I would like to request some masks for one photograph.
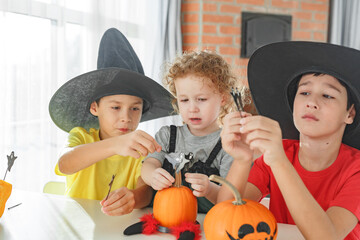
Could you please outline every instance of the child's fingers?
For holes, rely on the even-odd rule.
[[[162,168],[158,168],[154,171],[153,175],[153,179],[151,185],[155,190],[159,190],[170,187],[175,180],[165,169]]]
[[[195,184],[201,184],[207,181],[209,181],[207,176],[203,174],[195,173],[186,173],[185,175],[185,179],[188,183]]]
[[[102,211],[103,213],[109,216],[119,216],[131,213],[134,208],[133,209],[132,204],[129,203],[125,205],[118,208],[112,209],[104,208],[103,206]]]
[[[265,131],[269,131],[269,132],[281,130],[280,129],[278,122],[266,117],[260,116],[254,116],[252,117],[247,118],[243,118],[240,120],[241,126],[242,124],[240,131],[243,133],[249,132],[254,130],[259,129]]]
[[[121,198],[126,194],[126,190],[129,190],[125,187],[122,187],[118,189],[109,193],[108,199],[104,199],[100,202],[102,206],[108,206],[112,204],[117,201],[117,200]]]
[[[164,169],[162,168],[158,168],[156,171],[160,174],[166,179],[172,183],[175,182],[175,178],[168,172]]]
[[[143,156],[145,156],[149,153],[152,153],[156,151],[161,151],[161,147],[156,141],[156,140],[146,133],[144,132],[139,132],[136,136],[135,140],[133,144],[135,149],[139,151]]]
[[[228,126],[226,133],[227,134],[240,134],[240,130],[242,127],[242,125],[238,124],[234,125]]]
[[[260,129],[257,129],[252,131],[247,134],[246,143],[249,144],[255,140],[261,140],[259,139],[270,141],[274,138],[272,137],[274,137],[272,133],[268,131]]]
[[[224,119],[222,120],[225,122],[226,122],[233,118],[237,118],[241,117],[241,113],[237,111],[235,112],[231,112],[225,115]]]
[[[106,200],[104,205],[103,206],[102,211],[106,214],[111,216],[128,214],[132,211],[135,205],[134,193],[130,190],[125,187],[123,187],[113,192],[112,193],[110,197],[110,194],[108,200]]]
[[[227,115],[226,116],[223,121],[225,126],[232,125],[232,124],[239,123],[239,121],[241,118],[241,114],[238,112],[234,113],[230,113]]]
[[[260,151],[262,154],[265,153],[266,149],[269,149],[269,145],[270,141],[268,139],[259,138],[252,140],[250,143],[250,147],[251,149]]]
[[[249,113],[245,112],[235,112],[227,114],[223,121],[224,125],[224,127],[235,125],[241,125],[240,122],[241,119],[244,118],[245,118],[253,116]]]
[[[185,176],[185,181],[191,184],[191,188],[193,189],[193,194],[198,197],[206,196],[205,195],[205,193],[209,184],[209,180],[207,176],[203,174],[193,173],[186,173]]]
[[[169,185],[156,181],[153,181],[153,184],[152,182],[151,186],[153,189],[158,191],[169,187],[171,186],[171,184]]]
[[[159,151],[157,152],[161,151],[161,147],[162,148],[160,144],[158,143],[157,142],[152,136],[145,132],[141,131],[141,135],[144,136],[142,137],[148,141],[146,143],[145,141],[143,145],[147,147],[147,148],[152,151],[150,152]]]
[[[155,176],[151,184],[151,187],[156,190],[162,190],[162,189],[170,187],[172,184],[172,182],[167,179],[163,176],[162,175],[158,175],[156,176]]]
[[[194,190],[198,192],[204,192],[205,189],[204,185],[198,184],[191,184],[191,186],[193,189]]]
[[[194,190],[193,193],[194,196],[197,197],[204,197],[205,196],[203,192],[201,192]]]
[[[141,153],[140,153],[135,149],[130,149],[127,154],[127,155],[132,157],[136,159],[141,157],[142,156]]]
[[[242,118],[247,117],[249,117],[253,115],[247,112],[241,112],[241,116]]]
[[[222,132],[221,134],[222,144],[223,142],[226,146],[227,143],[240,141],[242,139],[241,134],[237,133],[230,133]]]
[[[283,149],[282,140],[280,139],[277,141],[273,139],[256,138],[250,142],[250,145],[251,149],[258,150],[262,153],[264,154],[267,153],[267,155],[273,155],[283,151]]]
[[[131,147],[134,151],[138,152],[143,156],[147,156],[149,152],[147,148],[142,145],[141,143],[135,142]]]
[[[194,190],[192,191],[194,196],[199,197],[204,197],[206,192],[206,188],[207,190],[206,186],[197,184],[191,184],[191,188]]]

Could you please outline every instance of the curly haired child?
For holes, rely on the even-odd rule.
[[[145,182],[156,190],[160,190],[171,186],[175,180],[172,174],[172,168],[165,155],[172,152],[185,154],[192,153],[193,157],[182,170],[185,185],[190,186],[198,200],[198,212],[206,212],[213,206],[220,186],[208,181],[208,174],[216,174],[225,177],[231,165],[233,158],[222,149],[220,136],[222,119],[234,106],[230,93],[231,89],[236,86],[237,80],[229,64],[219,55],[213,52],[205,51],[192,51],[179,56],[169,65],[164,79],[164,83],[173,95],[172,104],[174,108],[181,116],[184,123],[182,126],[164,126],[155,134],[155,139],[162,147],[162,151],[151,153],[144,159],[141,175]]]

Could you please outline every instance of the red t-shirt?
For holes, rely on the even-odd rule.
[[[306,170],[300,165],[298,157],[299,144],[299,140],[283,140],[283,144],[286,155],[296,170],[306,186],[312,195],[325,211],[330,207],[335,206],[343,207],[353,213],[360,220],[360,151],[344,144],[341,145],[338,157],[334,163],[329,167],[323,170],[315,172],[311,172]],[[264,196],[271,194],[269,208],[279,223],[295,224],[287,207],[275,179],[269,166],[264,163],[263,157],[259,157],[255,162],[250,172],[248,181],[257,186]],[[353,230],[345,239],[347,240],[354,239],[360,239],[360,221]]]

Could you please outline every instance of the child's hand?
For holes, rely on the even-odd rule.
[[[135,206],[135,199],[133,191],[125,187],[121,187],[121,188],[111,192],[107,200],[103,199],[100,203],[102,206],[102,212],[107,215],[112,216],[118,216],[130,213],[132,212]]]
[[[226,115],[223,122],[224,124],[221,132],[221,136],[222,146],[225,151],[235,159],[243,161],[252,161],[253,153],[249,146],[246,142],[246,134],[240,132],[240,128],[243,126],[240,123],[241,119],[244,119],[252,115],[244,112],[242,112],[240,116],[240,112],[233,112]]]
[[[191,189],[192,187],[194,196],[199,197],[205,197],[208,193],[209,191],[210,181],[207,175],[198,173],[186,173],[185,176],[185,181],[191,184]]]
[[[287,159],[283,148],[282,139],[281,129],[278,122],[269,118],[262,116],[253,116],[244,118],[240,119],[241,126],[240,132],[247,135],[245,141],[249,145],[252,150],[256,149],[260,151],[264,155],[264,159],[265,163],[269,165],[280,159]]]
[[[165,169],[161,168],[157,168],[152,172],[151,187],[155,190],[162,190],[162,189],[170,187],[175,181],[174,177],[171,176]]]
[[[136,130],[136,131],[123,135],[117,137],[118,141],[116,143],[115,148],[116,154],[124,156],[130,156],[136,158],[138,158],[142,156],[146,156],[150,153],[154,153],[155,151],[160,152],[161,150],[161,145],[158,144],[154,138],[145,132],[140,130]]]

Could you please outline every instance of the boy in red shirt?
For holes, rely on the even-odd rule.
[[[296,224],[306,239],[360,239],[360,150],[360,127],[358,114],[360,104],[360,71],[356,63],[360,62],[360,52],[349,48],[323,43],[301,42],[282,42],[268,45],[257,50],[250,59],[248,69],[249,84],[259,116],[236,112],[228,114],[224,121],[224,127],[221,134],[223,147],[235,160],[226,178],[235,185],[245,198],[259,201],[270,193],[270,208],[279,223]],[[231,198],[231,193],[225,188],[221,188],[217,201],[221,201]],[[252,164],[253,150],[259,150],[263,155]]]

